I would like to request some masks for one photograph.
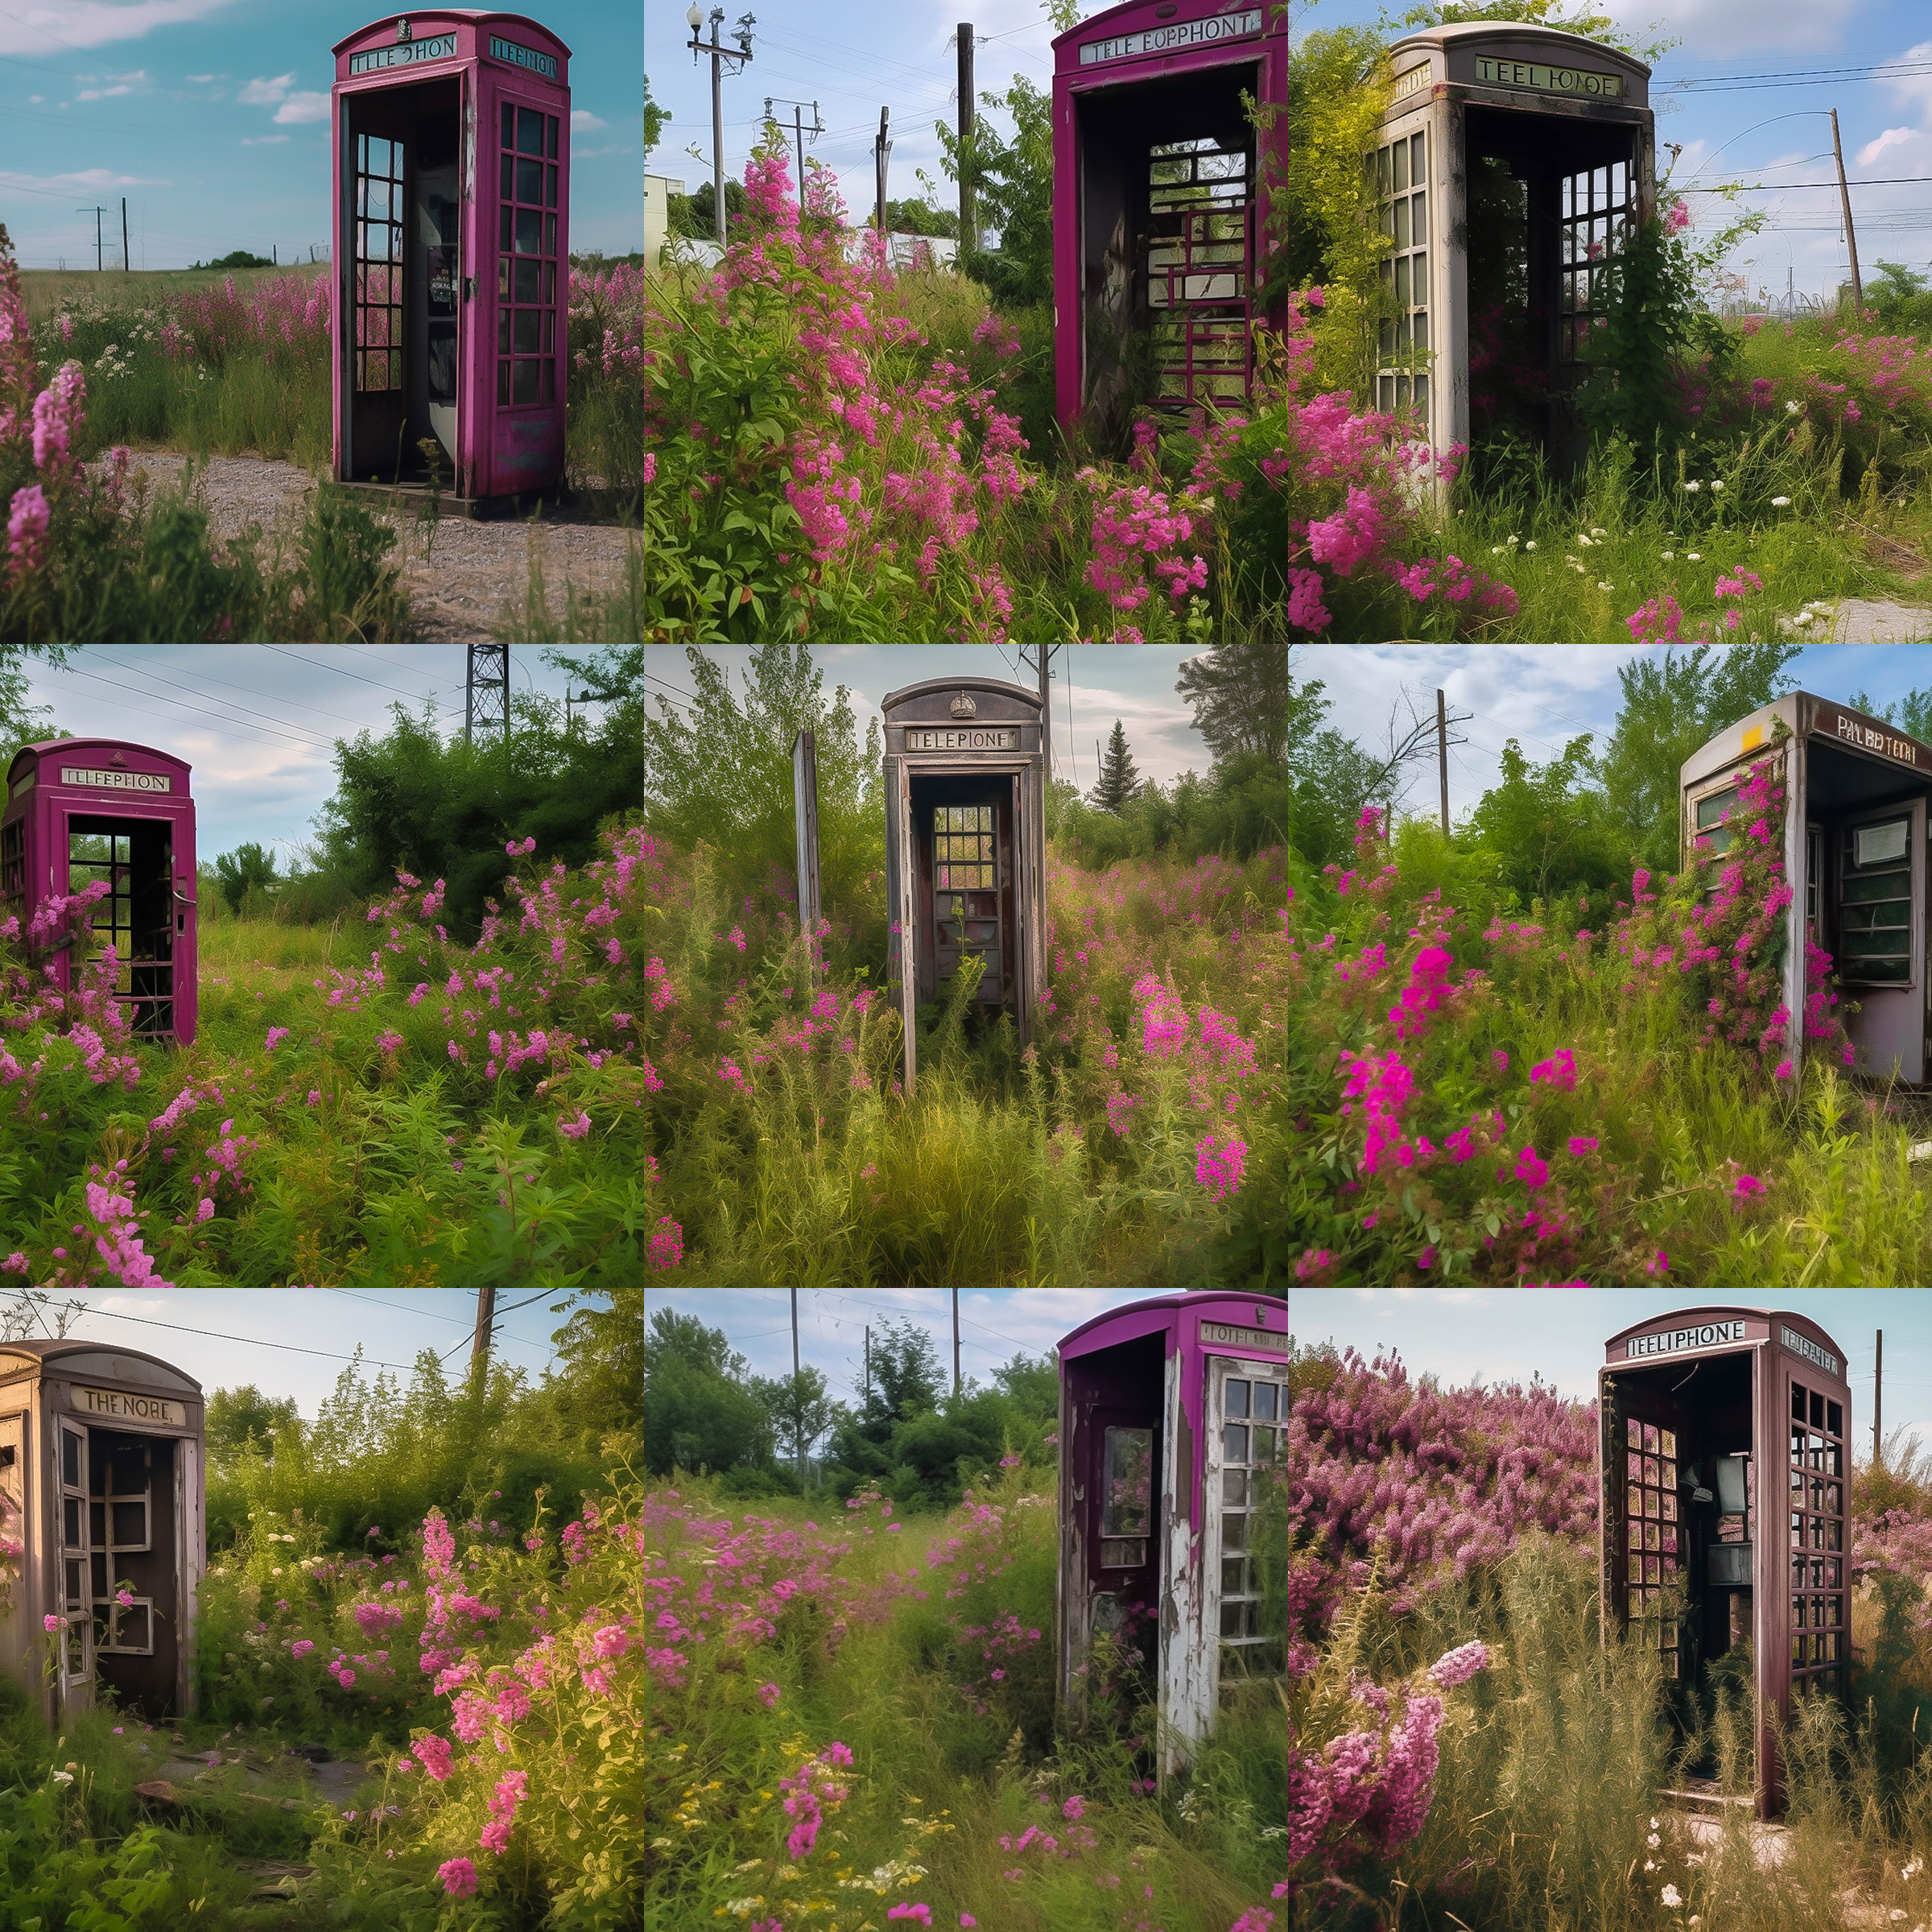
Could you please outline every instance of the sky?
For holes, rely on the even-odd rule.
[[[170,751],[192,764],[200,856],[206,861],[248,840],[274,848],[286,872],[334,788],[334,741],[388,729],[391,704],[419,713],[428,697],[446,733],[462,728],[467,656],[464,646],[83,646],[64,671],[27,659],[30,703],[50,707],[63,734],[120,737]],[[1298,650],[1298,675],[1325,683],[1332,722],[1376,749],[1385,744],[1391,711],[1406,729],[1410,704],[1431,716],[1439,685],[1453,714],[1471,714],[1451,736],[1451,819],[1468,812],[1498,777],[1500,751],[1513,736],[1534,762],[1548,761],[1578,733],[1608,731],[1618,708],[1618,667],[1664,646],[1314,645]],[[1053,661],[1055,774],[1089,790],[1096,778],[1096,749],[1120,717],[1140,773],[1166,782],[1212,762],[1174,687],[1182,654],[1171,647],[1084,645],[1057,649]],[[887,691],[927,677],[972,673],[1037,683],[1014,653],[992,646],[818,646],[828,699],[841,682],[852,688],[861,737]],[[1882,704],[1932,680],[1932,670],[1921,646],[1807,646],[1789,667],[1798,687],[1843,701],[1860,689]],[[532,647],[511,648],[514,685],[563,700],[568,680]],[[690,692],[689,669],[680,648],[649,647],[652,687],[675,704]],[[1413,765],[1403,802],[1408,810],[1434,811],[1439,781],[1432,758]],[[749,662],[751,646],[720,646],[710,654],[735,671]]]
[[[134,269],[179,269],[243,248],[286,262],[323,256],[329,238],[330,97],[336,43],[382,16],[363,4],[320,4],[318,0],[10,0],[0,12],[0,211],[23,268],[93,267],[96,261],[96,204],[106,207],[111,266],[121,266],[121,197],[126,196],[130,254]],[[641,108],[637,76],[642,32],[641,0],[548,0],[533,15],[569,46],[572,122],[571,241],[574,250],[623,254],[642,247]]]
[[[293,1397],[310,1420],[360,1346],[368,1381],[386,1365],[406,1385],[418,1352],[428,1348],[445,1358],[445,1373],[457,1380],[466,1372],[474,1332],[477,1296],[469,1290],[398,1290],[374,1294],[357,1290],[171,1290],[161,1295],[93,1288],[53,1297],[42,1311],[49,1316],[65,1301],[79,1298],[89,1307],[66,1330],[70,1337],[99,1340],[152,1354],[184,1370],[208,1389],[252,1384],[271,1398]],[[498,1292],[494,1331],[498,1359],[537,1381],[555,1356],[550,1337],[568,1317],[550,1312],[569,1292],[549,1290],[531,1298],[527,1291]],[[19,1296],[0,1291],[0,1306],[11,1306]]]
[[[1433,1373],[1447,1386],[1542,1381],[1567,1397],[1592,1400],[1606,1339],[1640,1320],[1732,1298],[1690,1290],[1295,1290],[1289,1294],[1290,1331],[1301,1344],[1352,1348],[1366,1357],[1393,1348],[1414,1376]],[[1885,1331],[1884,1429],[1888,1438],[1900,1426],[1932,1444],[1932,1297],[1919,1290],[1790,1291],[1773,1303],[1754,1294],[1736,1298],[1741,1306],[1776,1307],[1811,1317],[1839,1344],[1847,1363],[1860,1454],[1868,1454],[1876,1332]],[[822,1369],[836,1398],[854,1402],[862,1384],[865,1327],[909,1318],[928,1327],[943,1368],[951,1373],[951,1293],[945,1290],[798,1290],[800,1361]],[[1038,1357],[1092,1315],[1145,1298],[1146,1290],[960,1290],[961,1377],[984,1383],[1018,1351]],[[755,1373],[778,1377],[792,1368],[789,1290],[646,1290],[646,1318],[668,1306],[723,1331]]]
[[[1747,291],[1820,295],[1848,279],[1825,109],[1837,107],[1862,265],[1868,277],[1881,257],[1925,270],[1932,254],[1932,43],[1924,0],[1594,0],[1640,43],[1674,36],[1681,43],[1657,61],[1652,80],[1660,171],[1670,164],[1666,143],[1681,146],[1672,179],[1699,188],[1728,180],[1811,184],[1744,198],[1765,212],[1771,225],[1734,252],[1731,265],[1748,278]],[[947,0],[883,8],[868,0],[834,0],[805,12],[770,3],[753,28],[752,64],[724,83],[726,168],[740,177],[769,93],[816,105],[826,132],[807,150],[833,167],[854,216],[865,217],[873,200],[872,147],[881,105],[891,109],[890,196],[914,195],[918,168],[939,182],[943,204],[956,207],[956,188],[943,176],[934,122],[956,116],[956,27],[964,9]],[[683,7],[658,0],[646,19],[646,64],[653,93],[672,118],[647,167],[695,185],[711,173],[712,134],[708,60],[694,67]],[[1043,90],[1051,84],[1053,29],[1035,0],[982,0],[974,22],[976,91],[1003,93],[1016,73]],[[1329,0],[1293,9],[1290,33],[1376,23],[1381,0]],[[1700,192],[1689,196],[1699,225],[1724,219],[1719,198]],[[1876,63],[1897,64],[1886,77],[1864,71]],[[1084,19],[1104,10],[1082,3]]]

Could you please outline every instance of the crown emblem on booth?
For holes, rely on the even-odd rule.
[[[976,717],[976,704],[972,696],[964,690],[961,690],[952,702],[950,708],[951,716],[956,720],[970,720]]]
[[[405,17],[398,19],[396,39],[398,43],[412,42],[412,33],[409,20]]]

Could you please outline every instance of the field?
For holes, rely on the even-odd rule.
[[[18,935],[0,933],[0,1268],[35,1283],[1290,1283],[1902,1285],[1932,1278],[1926,1171],[1905,1157],[1926,1132],[1922,1104],[1847,1075],[1827,959],[1814,960],[1802,1077],[1794,1077],[1769,950],[1780,798],[1751,795],[1738,809],[1762,814],[1711,897],[1641,872],[1592,931],[1575,901],[1530,919],[1502,913],[1480,854],[1365,812],[1350,861],[1317,869],[1278,847],[1245,862],[1154,857],[1087,871],[1062,850],[1048,867],[1050,992],[1037,1044],[1022,1055],[1009,1027],[969,1028],[964,980],[919,1015],[920,1079],[910,1100],[900,1090],[898,1014],[881,991],[884,917],[873,879],[816,981],[781,879],[727,897],[717,853],[679,851],[638,828],[602,834],[602,857],[575,874],[511,840],[501,899],[473,945],[442,930],[443,882],[413,879],[327,930],[237,920],[206,927],[200,1035],[184,1051],[131,1042],[92,982],[54,1012],[31,994]],[[80,900],[51,910],[42,933],[84,914]]]
[[[1699,1924],[1743,1932],[1913,1923],[1932,1905],[1922,1733],[1932,1684],[1922,1628],[1926,1494],[1889,1468],[1860,1482],[1852,1715],[1808,1704],[1785,1738],[1791,1802],[1782,1863],[1757,1857],[1744,1810],[1693,1827],[1665,1794],[1695,1773],[1733,1796],[1753,1788],[1748,1714],[1719,1679],[1672,1706],[1640,1635],[1603,1647],[1596,1597],[1594,1412],[1537,1389],[1442,1390],[1397,1362],[1305,1356],[1278,1484],[1253,1536],[1278,1677],[1234,1689],[1188,1778],[1153,1790],[1147,1683],[1129,1649],[1096,1657],[1084,1724],[1054,1703],[1055,1487],[1050,1466],[962,1469],[967,1501],[948,1515],[901,1517],[875,1488],[764,1501],[733,1516],[730,1488],[683,1473],[646,1505],[647,1600],[663,1607],[648,1671],[642,1926],[652,1932],[733,1918],[766,1932],[853,1932],[896,1920],[993,1932],[1393,1932],[1396,1926],[1619,1932]]]
[[[137,270],[127,273],[77,270],[20,270],[22,289],[29,319],[36,325],[65,310],[120,308],[136,312],[217,288],[230,278],[245,297],[285,277],[306,281],[327,279],[330,265],[300,263],[263,269]]]

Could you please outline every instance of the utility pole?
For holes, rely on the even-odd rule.
[[[869,1326],[865,1329],[865,1394],[866,1404],[869,1408],[870,1399],[870,1367]]]
[[[1449,786],[1447,762],[1447,747],[1445,693],[1442,688],[1436,691],[1439,738],[1439,769],[1441,828],[1445,840],[1450,836]]]
[[[952,1290],[953,1364],[953,1393],[956,1399],[959,1397],[960,1385],[959,1290],[956,1286]]]
[[[1873,1420],[1873,1467],[1876,1468],[1882,1466],[1882,1329],[1876,1332]]]
[[[959,103],[957,130],[960,161],[960,250],[963,254],[976,247],[975,198],[970,156],[974,125],[974,31],[971,23],[960,23],[956,28]]]
[[[465,737],[469,742],[477,729],[501,728],[506,744],[509,737],[510,647],[506,644],[472,644],[468,646]]]
[[[1051,733],[1050,662],[1052,646],[1042,642],[1034,646],[1038,656],[1038,688],[1041,704],[1042,750],[1043,765],[1049,788],[1052,780]]]
[[[124,196],[122,199],[122,222],[123,234],[123,258],[124,273],[131,272],[131,257],[129,251],[126,199]]]
[[[101,218],[105,212],[103,207],[96,206],[91,208],[84,207],[77,208],[76,212],[94,212],[97,216],[97,272],[101,272],[102,240]]]
[[[1849,258],[1855,306],[1855,317],[1863,312],[1862,284],[1856,243],[1856,237],[1843,162],[1837,110],[1834,108],[1829,111],[1833,130],[1834,150]]]
[[[493,1327],[495,1290],[489,1287],[480,1287],[477,1291],[477,1312],[471,1368],[473,1376],[481,1380],[486,1372]]]
[[[791,106],[794,109],[791,149],[796,178],[795,185],[801,213],[804,204],[804,147],[808,139],[814,142],[824,132],[817,102],[804,103],[787,99],[779,99],[776,105]],[[814,126],[808,130],[803,125],[803,109],[809,104],[814,118]],[[773,120],[774,98],[767,97],[766,101],[766,115],[768,121]]]
[[[804,1487],[806,1472],[801,1420],[795,1406],[799,1388],[800,1366],[798,1320],[797,1290],[795,1287],[791,1290],[791,1310],[794,1359],[795,1446],[801,1488]]]
[[[876,226],[883,247],[888,225],[886,208],[888,166],[891,145],[888,137],[889,108],[882,105],[878,132],[875,140],[875,168],[877,188]]]
[[[698,0],[692,0],[685,16],[692,34],[690,43],[696,60],[700,52],[710,55],[714,153],[715,235],[720,249],[727,246],[725,185],[723,150],[721,81],[724,60],[737,63],[731,70],[735,76],[752,59],[750,29],[755,23],[755,16],[748,12],[741,17],[733,31],[738,48],[729,49],[720,44],[720,30],[724,17],[723,7],[714,6],[709,14],[712,39],[706,43],[699,39],[705,19]]]

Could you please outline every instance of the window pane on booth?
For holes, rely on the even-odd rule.
[[[118,1550],[142,1550],[149,1546],[148,1505],[144,1499],[126,1501],[116,1499],[113,1504],[114,1546]]]
[[[1103,1538],[1145,1536],[1150,1521],[1153,1431],[1147,1428],[1109,1427],[1104,1438],[1104,1492],[1100,1533]]]
[[[540,110],[527,107],[518,109],[518,151],[520,154],[542,157],[544,151],[544,117]]]
[[[514,370],[511,387],[511,400],[514,404],[533,403],[539,400],[539,363],[533,360],[518,360],[512,366]]]

